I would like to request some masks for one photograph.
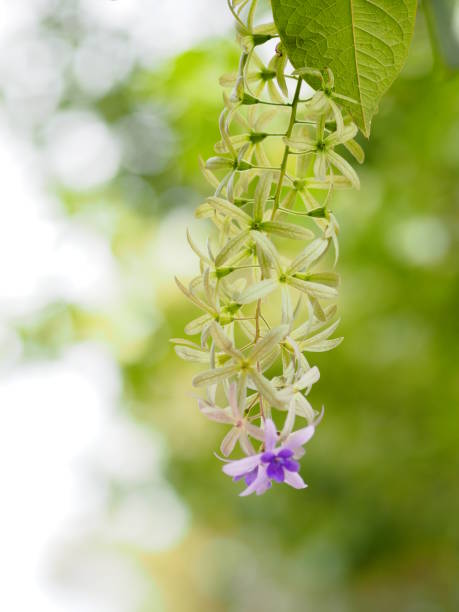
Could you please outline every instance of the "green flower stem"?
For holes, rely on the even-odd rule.
[[[286,107],[291,107],[292,105],[292,103],[285,103],[271,102],[264,100],[258,100],[257,104],[262,104],[271,106]]]
[[[288,145],[285,145],[284,153],[280,169],[280,174],[275,196],[272,212],[271,219],[274,219],[279,207],[280,198],[284,177],[286,173],[287,165],[290,149]],[[299,78],[292,103],[292,108],[289,125],[287,130],[286,137],[289,138],[291,137],[296,120],[296,115],[302,83],[302,79]]]

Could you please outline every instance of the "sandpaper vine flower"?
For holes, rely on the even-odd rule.
[[[256,48],[279,36],[273,23],[256,24],[257,0],[227,0],[236,21],[241,54],[237,73],[222,78],[224,107],[219,120],[220,139],[211,158],[200,162],[203,173],[215,192],[196,209],[196,217],[212,222],[213,231],[205,247],[197,244],[188,232],[188,241],[199,262],[199,274],[187,283],[177,280],[178,287],[199,312],[185,328],[187,336],[196,336],[196,340],[174,339],[176,351],[181,358],[201,364],[205,369],[194,377],[193,385],[206,391],[198,401],[202,415],[228,428],[219,449],[226,459],[239,449],[245,457],[227,460],[222,470],[235,480],[244,480],[247,486],[241,495],[262,494],[275,483],[285,483],[297,489],[306,488],[297,463],[321,418],[311,404],[310,390],[320,377],[318,367],[309,363],[312,354],[333,349],[343,339],[331,337],[340,322],[336,317],[339,280],[335,267],[339,254],[338,223],[331,206],[335,189],[359,188],[358,176],[346,157],[349,152],[361,163],[364,154],[355,140],[357,129],[340,101],[351,102],[336,91],[330,70],[294,72],[289,66],[282,44],[278,40],[270,62],[262,62]],[[313,73],[319,85],[315,93],[305,87],[303,78]]]

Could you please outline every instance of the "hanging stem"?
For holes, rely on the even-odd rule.
[[[271,219],[274,219],[279,206],[280,199],[284,177],[285,177],[290,149],[288,145],[286,145],[284,151],[280,169],[280,174],[273,205]],[[298,105],[302,82],[302,78],[299,78],[295,91],[292,103],[292,108],[289,125],[285,137],[290,138],[294,128],[296,120],[297,105]]]

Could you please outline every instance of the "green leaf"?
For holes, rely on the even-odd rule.
[[[364,134],[369,136],[372,117],[377,112],[379,101],[398,75],[406,59],[414,28],[417,0],[272,0],[274,19],[291,62],[297,70],[306,67],[321,70],[330,68],[335,76],[335,93],[354,99],[356,103],[340,100],[340,104],[348,110]]]

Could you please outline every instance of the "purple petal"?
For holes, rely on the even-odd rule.
[[[230,462],[223,466],[222,470],[226,474],[233,477],[245,474],[249,472],[254,468],[259,465],[260,461],[260,455],[259,454]]]
[[[248,487],[253,481],[254,481],[257,475],[258,470],[258,466],[251,471],[247,473],[236,476],[233,479],[234,482],[240,481],[240,480],[244,479]]]
[[[284,481],[288,484],[294,488],[299,489],[306,488],[307,484],[304,482],[302,478],[298,473],[286,471],[285,473],[285,477]]]
[[[272,419],[266,419],[264,424],[265,442],[264,447],[265,445],[265,451],[270,452],[274,450],[278,437],[276,428]]]
[[[287,470],[291,472],[298,472],[300,468],[300,467],[299,463],[295,461],[290,459],[286,459],[283,463],[283,467]]]
[[[305,444],[311,439],[315,432],[315,428],[312,424],[293,433],[288,437],[283,446],[284,448],[288,448],[294,451]]]
[[[283,482],[284,480],[284,472],[283,468],[279,463],[273,462],[268,465],[267,469],[267,473],[268,477],[277,482]]]
[[[246,496],[256,492],[257,495],[264,493],[270,486],[269,478],[267,477],[266,472],[262,467],[258,467],[257,474],[255,480],[244,490],[240,494],[240,496]]]
[[[261,461],[265,463],[268,463],[272,461],[276,456],[274,452],[264,452],[261,456]]]
[[[293,456],[293,454],[294,454],[292,450],[288,448],[282,448],[277,454],[277,456],[283,458],[283,459],[287,459]],[[263,456],[262,459],[263,461]]]
[[[258,473],[258,468],[255,468],[255,469],[245,475],[245,481],[247,485],[248,486],[249,486],[256,480]]]

